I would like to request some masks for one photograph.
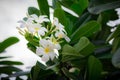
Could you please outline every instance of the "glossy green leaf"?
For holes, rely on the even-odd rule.
[[[39,46],[39,39],[35,36],[31,35],[33,34],[27,33],[25,35],[25,39],[29,41],[29,43],[35,46]]]
[[[58,18],[60,23],[64,25],[66,28],[67,24],[67,19],[64,12],[61,8],[56,8],[54,12],[54,17],[57,17]]]
[[[81,37],[78,43],[74,45],[75,50],[78,52],[80,52],[81,55],[87,56],[94,52],[95,48],[95,47],[86,37],[82,37],[82,39]]]
[[[40,12],[37,8],[33,7],[29,7],[28,9],[28,13],[29,15],[36,14],[38,17],[40,14]]]
[[[23,63],[15,61],[0,61],[0,65],[23,65]]]
[[[74,24],[73,30],[77,30],[79,27],[79,26],[83,25],[91,19],[91,14],[87,12],[85,13],[79,17],[79,18]]]
[[[4,57],[0,57],[0,59],[12,58],[10,57],[12,56],[2,56]]]
[[[91,0],[90,6],[88,7],[88,11],[93,14],[98,14],[104,11],[112,9],[119,8],[120,7],[119,3],[120,5],[120,1],[118,0],[109,0],[111,1],[105,0]]]
[[[49,18],[49,8],[48,1],[46,0],[37,0],[40,11],[42,15],[47,15]]]
[[[0,44],[0,52],[2,52],[7,48],[12,45],[18,42],[20,40],[18,38],[14,37],[10,37],[8,38],[2,42]]]
[[[33,44],[29,42],[28,44],[27,42],[27,47],[32,51],[35,53],[36,53],[36,48]]]
[[[99,23],[95,21],[91,21],[81,26],[72,34],[71,39],[71,43],[73,43],[80,39],[81,37],[86,36],[84,37],[89,37],[93,34],[101,30],[101,27]]]
[[[102,66],[101,61],[100,63],[99,59],[95,58],[94,56],[90,56],[88,60],[87,71],[87,80],[101,80],[100,77],[101,79]]]
[[[49,69],[50,70],[45,70],[41,69],[41,67],[38,63],[32,68],[31,73],[31,79],[34,80],[40,80],[40,79],[44,80],[50,75],[54,73],[53,71]],[[43,66],[43,65],[42,64],[42,66]]]
[[[81,58],[85,57],[79,54],[81,53],[79,53],[75,50],[76,49],[69,45],[64,45],[63,47],[62,56],[62,60],[63,62],[77,59]]]
[[[79,1],[75,1],[77,2],[72,4],[70,9],[77,13],[79,15],[81,15],[86,8],[87,8],[88,4],[88,0],[77,0]]]
[[[112,63],[115,67],[120,68],[120,47],[114,54],[112,58]]]

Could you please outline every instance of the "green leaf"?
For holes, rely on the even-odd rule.
[[[75,23],[73,28],[75,29],[73,29],[74,31],[78,29],[79,27],[80,26],[84,24],[90,20],[91,18],[91,14],[87,12],[85,13],[79,17],[79,18]]]
[[[41,69],[40,62],[38,65],[38,63],[32,68],[31,73],[31,79],[34,80],[38,80],[43,79],[41,80],[46,80],[46,78],[50,75],[54,73],[53,71],[49,69],[50,70],[47,70]],[[42,67],[44,67],[43,64]]]
[[[95,21],[91,21],[79,27],[71,36],[71,43],[74,43],[79,39],[84,36],[89,37],[93,34],[101,30],[101,27],[99,23]]]
[[[0,65],[23,65],[23,63],[15,61],[0,61]]]
[[[6,66],[4,67],[0,67],[0,73],[12,74],[12,72],[15,72],[22,71],[22,70],[15,67],[10,66]]]
[[[28,13],[29,15],[36,14],[38,17],[40,14],[40,12],[37,8],[33,7],[29,7],[28,9]]]
[[[60,20],[58,21],[65,26],[67,26],[67,21],[64,11],[60,8],[56,8],[54,11],[54,17],[56,17]]]
[[[38,66],[42,69],[44,70],[48,67],[46,66],[40,62],[37,61],[36,66]]]
[[[66,44],[66,45],[63,46],[62,57],[62,61],[64,62],[77,59],[81,58],[85,57],[79,54],[81,53],[79,53],[75,50],[76,49],[71,46]]]
[[[20,40],[18,38],[14,37],[10,37],[8,38],[2,42],[0,44],[0,53],[4,51],[5,49],[14,44],[18,42]]]
[[[87,80],[102,80],[100,79],[102,70],[102,65],[100,61],[98,61],[100,60],[94,57],[95,56],[90,56],[88,60],[88,63],[87,68],[88,66],[87,71]]]
[[[36,53],[36,48],[33,44],[29,42],[28,44],[27,42],[27,47],[32,51],[35,53]]]
[[[48,1],[46,0],[37,0],[41,14],[43,15],[47,15],[49,17],[50,12],[49,14],[49,8]]]
[[[71,9],[79,15],[81,15],[86,8],[88,7],[88,2],[89,4],[88,0],[79,0],[77,3],[77,0],[75,4],[74,2],[71,6]]]
[[[91,0],[90,6],[88,7],[88,11],[93,14],[98,14],[102,12],[107,10],[119,8],[120,7],[119,3],[120,5],[120,1],[118,0],[109,0],[111,1],[105,0]]]
[[[117,50],[114,54],[112,58],[112,63],[115,67],[120,68],[120,48],[118,49]]]
[[[27,33],[25,35],[25,39],[29,41],[29,43],[33,45],[34,46],[39,46],[39,38],[36,38],[38,37],[31,35],[33,34]]]
[[[6,56],[4,57],[0,57],[0,59],[11,58],[11,56]]]
[[[113,40],[112,45],[113,45],[112,48],[112,53],[114,53],[120,46],[120,37],[117,37]]]
[[[81,37],[83,38],[80,38],[79,42],[75,45],[74,46],[75,49],[78,53],[79,51],[81,55],[87,56],[94,52],[95,48],[95,46],[85,37]]]

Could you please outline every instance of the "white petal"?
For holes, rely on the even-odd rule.
[[[44,55],[44,49],[41,47],[37,47],[36,52],[37,55]]]
[[[40,46],[41,44],[44,48],[47,47],[47,43],[46,39],[41,39],[39,43],[40,43]]]
[[[20,21],[17,22],[20,23],[20,28],[25,28],[26,26],[26,25],[25,21],[20,20]]]
[[[106,23],[108,24],[107,25],[112,27],[116,26],[115,22],[114,21],[110,21]]]
[[[116,19],[118,20],[110,21],[108,22],[107,25],[113,27],[120,24],[120,19]]]
[[[31,15],[31,16],[34,20],[38,19],[38,16],[35,14]]]
[[[56,55],[54,52],[50,52],[52,53],[49,53],[49,56],[52,61],[55,57]]]
[[[60,44],[58,42],[56,45],[55,43],[55,48],[58,50],[62,49],[61,48]]]
[[[68,42],[70,42],[70,38],[67,36],[65,36],[65,40]]]
[[[41,57],[42,61],[46,62],[49,61],[49,56],[48,55],[44,55]]]

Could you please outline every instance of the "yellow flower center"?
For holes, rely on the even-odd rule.
[[[47,55],[50,51],[50,50],[47,46],[44,50]]]
[[[59,38],[63,38],[63,34],[59,34],[58,36]]]
[[[35,26],[35,30],[37,31],[41,28],[36,27]]]

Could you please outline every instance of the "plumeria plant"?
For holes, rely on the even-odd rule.
[[[59,56],[59,51],[61,48],[61,43],[66,42],[70,42],[70,38],[67,35],[67,34],[66,30],[65,30],[63,25],[59,22],[58,18],[54,17],[53,22],[52,22],[48,19],[46,15],[42,15],[38,16],[35,14],[31,15],[27,15],[29,16],[25,19],[27,20],[19,21],[19,23],[21,23],[20,27],[24,29],[22,31],[19,27],[19,31],[22,35],[26,36],[26,34],[30,34],[31,36],[35,37],[39,40],[39,44],[35,45],[36,49],[36,54],[41,57],[41,58],[44,62],[48,62],[49,60],[53,60],[52,61]],[[44,23],[45,21],[45,25]]]
[[[115,26],[120,24],[119,19],[114,21],[108,21],[117,18],[117,16],[111,14],[115,14],[114,8],[115,9],[116,9],[118,16],[120,12],[119,10],[120,4],[119,6],[120,1],[119,0],[113,1],[115,0],[110,0],[109,2],[106,0],[52,0],[52,4],[48,4],[48,0],[37,0],[39,8],[40,9],[38,9],[34,7],[29,7],[28,10],[27,16],[23,18],[24,19],[17,22],[21,24],[17,28],[20,34],[23,35],[28,42],[27,47],[32,51],[41,58],[41,62],[37,62],[35,66],[32,67],[30,75],[31,80],[114,80],[112,79],[119,80],[120,78],[116,75],[120,75],[119,69],[120,67],[119,63],[120,63],[118,59],[120,59],[119,54],[120,50],[119,49],[120,40],[119,35],[119,27],[117,27],[115,31],[111,32],[111,27],[108,26]],[[49,12],[52,8],[53,14]]]

